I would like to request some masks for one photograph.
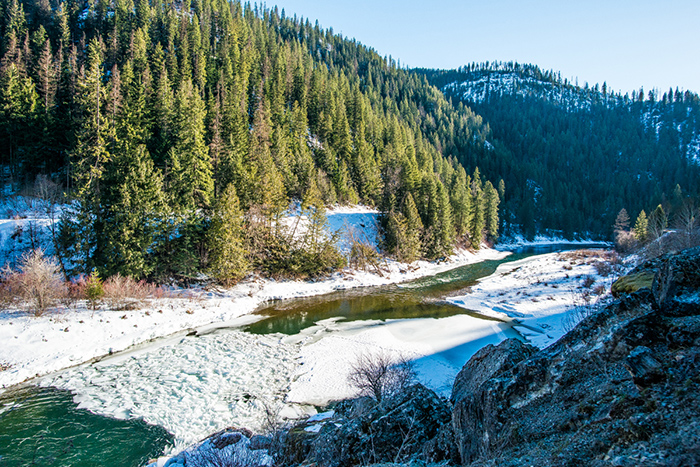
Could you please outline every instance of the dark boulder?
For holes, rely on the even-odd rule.
[[[700,246],[669,257],[660,265],[653,281],[652,290],[659,306],[677,314],[694,314],[700,304]]]
[[[662,365],[654,356],[651,350],[644,346],[639,346],[634,349],[624,361],[624,365],[627,369],[632,377],[634,382],[638,387],[643,388],[648,386],[653,383],[657,382],[663,378]]]
[[[499,423],[490,416],[496,413],[495,406],[503,402],[491,397],[495,392],[490,389],[482,388],[486,382],[510,370],[519,363],[535,354],[537,349],[516,339],[508,339],[496,346],[488,345],[478,351],[465,365],[457,376],[453,388],[451,399],[453,405],[452,420],[456,443],[462,460],[470,460],[478,456],[489,442],[489,436],[492,431],[498,429]],[[498,386],[498,382],[494,380],[494,386]]]
[[[309,444],[304,463],[325,466],[365,465],[373,463],[394,462],[406,462],[417,459],[430,462],[453,461],[457,459],[450,426],[451,415],[448,403],[422,385],[416,384],[388,398],[370,408],[365,407],[362,411],[354,411],[349,407],[352,403],[345,402],[345,410],[338,411],[337,417],[328,421]]]
[[[453,405],[463,398],[474,393],[483,383],[499,374],[512,368],[523,360],[530,357],[536,353],[538,349],[517,339],[508,339],[496,346],[489,344],[478,351],[464,366],[455,379],[451,399]]]

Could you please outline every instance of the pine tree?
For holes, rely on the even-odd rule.
[[[505,204],[505,183],[503,179],[500,179],[498,185],[498,193],[499,199],[503,205],[504,202]],[[505,221],[504,223],[505,214],[499,216],[499,231],[503,232],[505,227]]]
[[[76,103],[76,118],[80,125],[76,138],[76,144],[72,152],[74,182],[79,203],[73,226],[76,233],[74,253],[78,258],[78,267],[84,272],[92,271],[104,256],[104,222],[101,198],[104,190],[102,184],[105,167],[112,157],[108,147],[113,131],[104,115],[105,95],[106,88],[103,82],[103,61],[100,42],[92,40],[88,47],[87,61],[83,71],[77,82],[75,99]],[[66,232],[72,223],[66,220]]]
[[[118,152],[108,166],[104,181],[110,181],[108,192],[103,197],[106,203],[103,214],[104,230],[104,245],[101,269],[106,277],[119,273],[123,276],[142,278],[150,276],[155,269],[153,258],[165,208],[164,197],[162,191],[162,178],[159,171],[154,166],[145,146],[142,143],[128,152]]]
[[[250,135],[248,170],[246,174],[247,179],[245,184],[249,192],[251,204],[257,204],[261,206],[266,217],[271,220],[279,215],[286,205],[286,195],[283,180],[272,158],[271,151],[271,125],[269,108],[263,100],[257,108],[253,125],[253,129]]]
[[[60,65],[55,62],[52,52],[50,42],[47,38],[43,44],[36,67],[36,74],[38,78],[37,89],[40,97],[46,121],[53,110],[55,103]]]
[[[107,162],[104,178],[104,192],[101,199],[104,230],[99,234],[104,236],[104,256],[101,260],[103,275],[107,277],[118,273],[124,276],[142,278],[150,275],[155,267],[152,256],[165,207],[161,173],[156,169],[145,145],[147,134],[145,122],[146,100],[141,80],[133,75],[129,61],[121,75],[121,103],[116,119],[111,162]]]
[[[471,183],[471,178],[466,173],[463,167],[455,172],[454,180],[451,191],[451,199],[456,233],[458,237],[464,236],[468,231],[468,222],[472,208],[472,199],[468,190]]]
[[[633,228],[635,237],[639,242],[643,243],[647,241],[648,237],[648,220],[646,214],[643,209],[639,214],[635,222],[634,229]]]
[[[439,241],[437,245],[439,247],[433,251],[433,257],[441,257],[451,255],[454,244],[454,229],[452,211],[448,193],[446,188],[442,182],[438,181],[437,186],[437,198],[438,220],[439,220],[437,232]]]
[[[486,226],[485,221],[485,209],[483,188],[478,167],[476,168],[472,176],[471,193],[471,211],[469,214],[469,235],[472,247],[479,250],[483,236],[483,232]]]
[[[423,226],[415,203],[411,194],[407,192],[403,205],[402,213],[405,220],[405,225],[406,229],[405,238],[401,239],[397,242],[400,253],[400,260],[406,262],[413,262],[421,256],[422,246],[421,238],[423,234]]]
[[[500,200],[498,193],[489,180],[485,183],[484,198],[485,208],[484,212],[485,216],[485,226],[488,238],[491,242],[495,242],[498,238],[499,217],[498,216],[498,207]]]
[[[9,167],[13,176],[19,174],[22,168],[31,174],[36,168],[34,157],[36,153],[33,147],[36,143],[33,138],[36,134],[38,96],[35,90],[33,81],[28,77],[22,77],[19,69],[15,64],[11,64],[0,74],[0,116],[2,117],[0,129],[3,135],[2,144],[5,160]]]
[[[244,277],[250,268],[243,242],[243,213],[241,209],[234,185],[229,184],[215,202],[212,212],[211,223],[207,236],[210,258],[209,271],[216,280],[225,286],[230,287]]]
[[[614,226],[614,231],[616,235],[622,232],[628,232],[630,224],[630,219],[628,214],[625,208],[622,208],[617,215],[616,220]]]
[[[204,102],[194,88],[190,80],[186,79],[181,83],[175,98],[173,122],[173,137],[175,141],[170,153],[171,170],[168,190],[173,198],[174,206],[185,211],[206,207],[210,205],[214,187],[211,161],[208,148],[205,142],[205,109]]]
[[[411,262],[410,257],[410,245],[406,244],[407,237],[409,232],[405,216],[400,212],[393,210],[388,213],[385,220],[386,226],[384,229],[384,247],[387,252],[395,255],[397,260],[403,262]],[[408,249],[404,249],[408,246]]]

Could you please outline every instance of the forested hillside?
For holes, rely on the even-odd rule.
[[[508,220],[521,225],[528,234],[549,229],[561,231],[566,235],[589,232],[594,235],[610,236],[617,213],[624,208],[633,216],[661,205],[673,224],[674,210],[690,197],[697,197],[700,189],[700,99],[696,93],[670,89],[665,92],[640,90],[625,95],[609,92],[606,84],[582,87],[561,78],[553,72],[545,72],[535,66],[510,63],[471,64],[453,71],[419,70],[454,102],[464,103],[485,119],[491,130],[490,146],[478,161],[483,173],[488,177],[502,177],[507,187],[504,210]],[[475,163],[468,148],[457,148],[458,160],[469,165]]]
[[[4,168],[4,181],[15,189],[31,184],[37,175],[49,176],[74,201],[64,215],[57,241],[63,262],[80,271],[154,278],[189,277],[208,270],[224,282],[236,281],[252,268],[301,276],[335,268],[343,261],[318,233],[323,223],[323,205],[360,202],[381,209],[386,251],[404,260],[443,257],[459,242],[477,247],[484,236],[493,239],[498,235],[498,205],[506,190],[496,174],[482,180],[477,167],[489,130],[479,117],[460,104],[456,109],[422,76],[405,70],[366,47],[302,19],[228,0],[97,0],[1,0],[2,50],[0,101],[0,162]],[[303,244],[293,241],[276,220],[297,199],[313,223]]]

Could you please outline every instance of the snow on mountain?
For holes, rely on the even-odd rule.
[[[608,108],[621,107],[627,108],[640,103],[634,96],[630,99],[628,95],[608,94],[601,91],[598,86],[592,87],[581,87],[555,77],[552,72],[544,73],[524,67],[494,66],[494,68],[477,70],[467,73],[468,78],[452,82],[443,86],[443,91],[460,96],[465,102],[478,104],[487,102],[504,96],[539,99],[568,112],[590,112],[597,106],[603,105]],[[700,123],[693,102],[692,94],[687,94],[685,102],[672,101],[679,98],[676,94],[661,101],[657,90],[651,92],[655,100],[646,99],[639,119],[646,131],[654,133],[658,142],[664,130],[670,130],[678,140],[679,150],[694,162],[700,164]]]

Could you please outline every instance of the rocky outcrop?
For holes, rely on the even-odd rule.
[[[496,410],[494,405],[499,405],[502,401],[491,398],[492,392],[480,390],[487,381],[497,378],[537,352],[537,349],[516,339],[508,339],[497,346],[489,345],[479,350],[467,363],[458,375],[454,383],[451,401],[453,405],[452,420],[454,432],[459,434],[457,438],[457,447],[462,459],[472,459],[478,456],[489,444],[490,434],[500,430],[499,423],[488,415]]]
[[[313,464],[321,466],[343,466],[390,462],[407,462],[418,458],[427,462],[458,461],[458,456],[455,450],[450,427],[450,410],[447,402],[422,385],[416,384],[377,404],[366,400],[346,401],[336,406],[334,417],[325,420],[317,435],[311,435],[305,425],[298,426],[288,434],[285,464]]]
[[[645,275],[646,285],[629,293],[621,292],[617,302],[589,316],[555,344],[541,351],[512,338],[497,345],[484,347],[468,361],[455,380],[450,403],[418,384],[377,404],[367,399],[339,402],[333,415],[323,421],[323,426],[298,425],[286,437],[284,463],[291,465],[339,466],[413,462],[459,464],[475,466],[575,466],[700,465],[700,248],[648,262],[632,273]]]
[[[652,288],[642,288],[587,318],[553,346],[533,354],[507,341],[496,347],[483,349],[466,364],[456,381],[453,393],[453,425],[462,463],[466,465],[562,465],[700,465],[700,249],[696,249],[659,260],[640,269],[653,272]]]

